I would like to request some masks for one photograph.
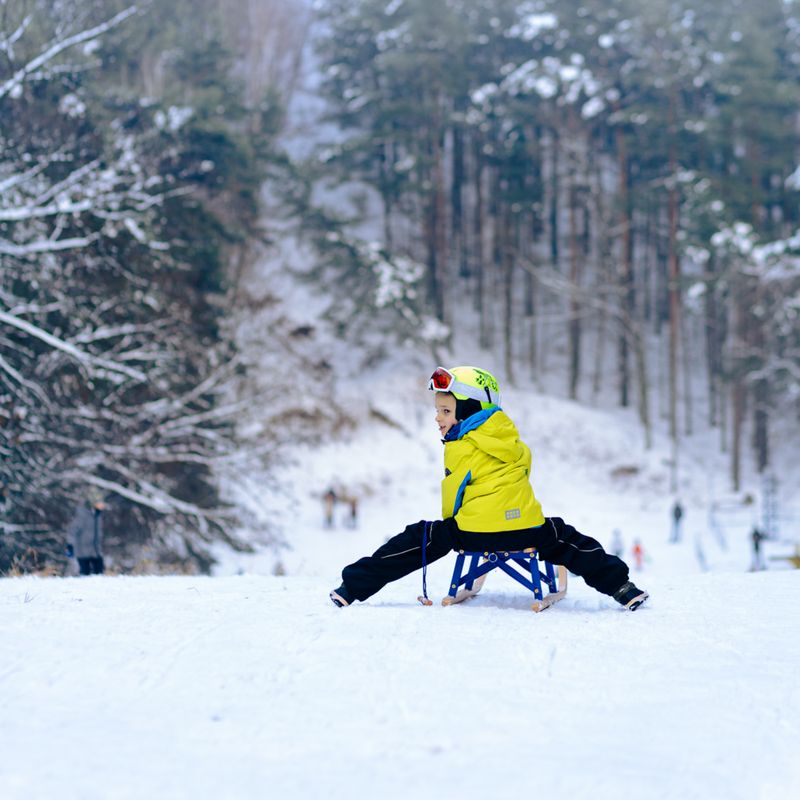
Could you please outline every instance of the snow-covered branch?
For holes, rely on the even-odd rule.
[[[0,85],[0,100],[8,95],[13,95],[30,75],[54,59],[65,50],[76,45],[95,39],[121,23],[139,11],[135,5],[120,12],[109,20],[94,27],[80,32],[61,40],[51,43],[46,49],[15,72],[10,78]]]
[[[100,235],[94,234],[93,235],[63,239],[41,239],[21,245],[15,244],[4,239],[0,239],[0,254],[21,258],[39,253],[53,253],[68,250],[85,248],[98,239]]]
[[[150,482],[144,480],[130,471],[118,465],[120,472],[130,479],[137,488],[133,489],[128,486],[118,482],[70,471],[63,476],[67,479],[78,479],[102,489],[115,493],[161,514],[167,514],[179,512],[199,519],[217,521],[225,520],[227,516],[224,511],[205,509],[194,504],[183,501],[169,494]]]
[[[39,401],[46,405],[49,405],[49,400],[46,395],[38,385],[26,379],[10,364],[0,354],[0,368],[5,372],[18,384],[26,388],[39,399]]]
[[[13,315],[0,310],[0,322],[14,327],[52,347],[63,352],[85,366],[102,368],[111,372],[118,373],[137,381],[147,381],[147,376],[143,372],[107,359],[94,356],[32,324]]]

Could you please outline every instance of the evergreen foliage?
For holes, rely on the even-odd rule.
[[[253,128],[232,75],[232,58],[210,0],[198,15],[196,3],[153,1],[138,7],[108,0],[91,4],[29,0],[0,8],[0,449],[3,461],[0,572],[63,564],[63,533],[68,519],[90,484],[104,490],[110,504],[107,543],[118,567],[131,568],[143,557],[205,569],[212,563],[207,546],[217,539],[236,545],[237,512],[219,499],[215,469],[237,451],[228,385],[236,376],[238,358],[219,328],[230,246],[259,235],[257,194],[264,178],[272,130]]]
[[[783,329],[796,329],[797,265],[790,253],[799,222],[796,115],[800,96],[797,3],[772,0],[757,4],[736,0],[722,11],[713,0],[654,0],[644,5],[626,0],[554,0],[424,3],[413,0],[321,0],[324,25],[319,44],[332,116],[345,133],[328,165],[371,186],[380,200],[386,251],[425,265],[423,307],[464,336],[464,296],[473,297],[475,338],[505,363],[507,374],[521,358],[541,377],[553,346],[563,347],[568,363],[568,390],[573,398],[585,384],[598,396],[605,376],[612,376],[623,406],[635,396],[645,430],[651,427],[649,341],[655,334],[668,351],[670,428],[674,439],[691,429],[691,396],[685,365],[694,356],[690,330],[705,330],[710,420],[731,428],[733,484],[739,480],[738,445],[749,412],[760,469],[769,465],[769,417],[792,407],[797,398],[778,375],[800,366],[797,350],[787,351],[771,331],[773,319],[783,320]],[[750,248],[766,248],[781,265],[780,291],[760,269],[717,244],[744,224]],[[615,335],[615,369],[606,368],[610,332]],[[678,398],[686,405],[685,422],[679,425]],[[595,362],[587,367],[590,342]]]

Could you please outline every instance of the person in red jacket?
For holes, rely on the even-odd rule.
[[[635,567],[638,571],[642,569],[644,561],[644,550],[640,540],[636,539],[632,547],[632,553],[634,560]]]

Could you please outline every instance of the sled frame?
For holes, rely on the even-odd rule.
[[[458,551],[454,570],[448,595],[441,600],[443,606],[453,605],[475,596],[481,589],[488,573],[495,569],[500,569],[533,593],[535,599],[531,606],[533,611],[539,612],[559,601],[567,594],[567,569],[562,566],[556,566],[546,561],[538,561],[536,548],[529,548],[521,551]],[[470,557],[469,568],[464,572],[465,560]],[[547,587],[548,593],[543,595],[543,585]]]

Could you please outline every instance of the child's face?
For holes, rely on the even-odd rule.
[[[436,412],[435,419],[441,435],[443,439],[456,422],[456,399],[450,393],[435,392],[435,404]]]

